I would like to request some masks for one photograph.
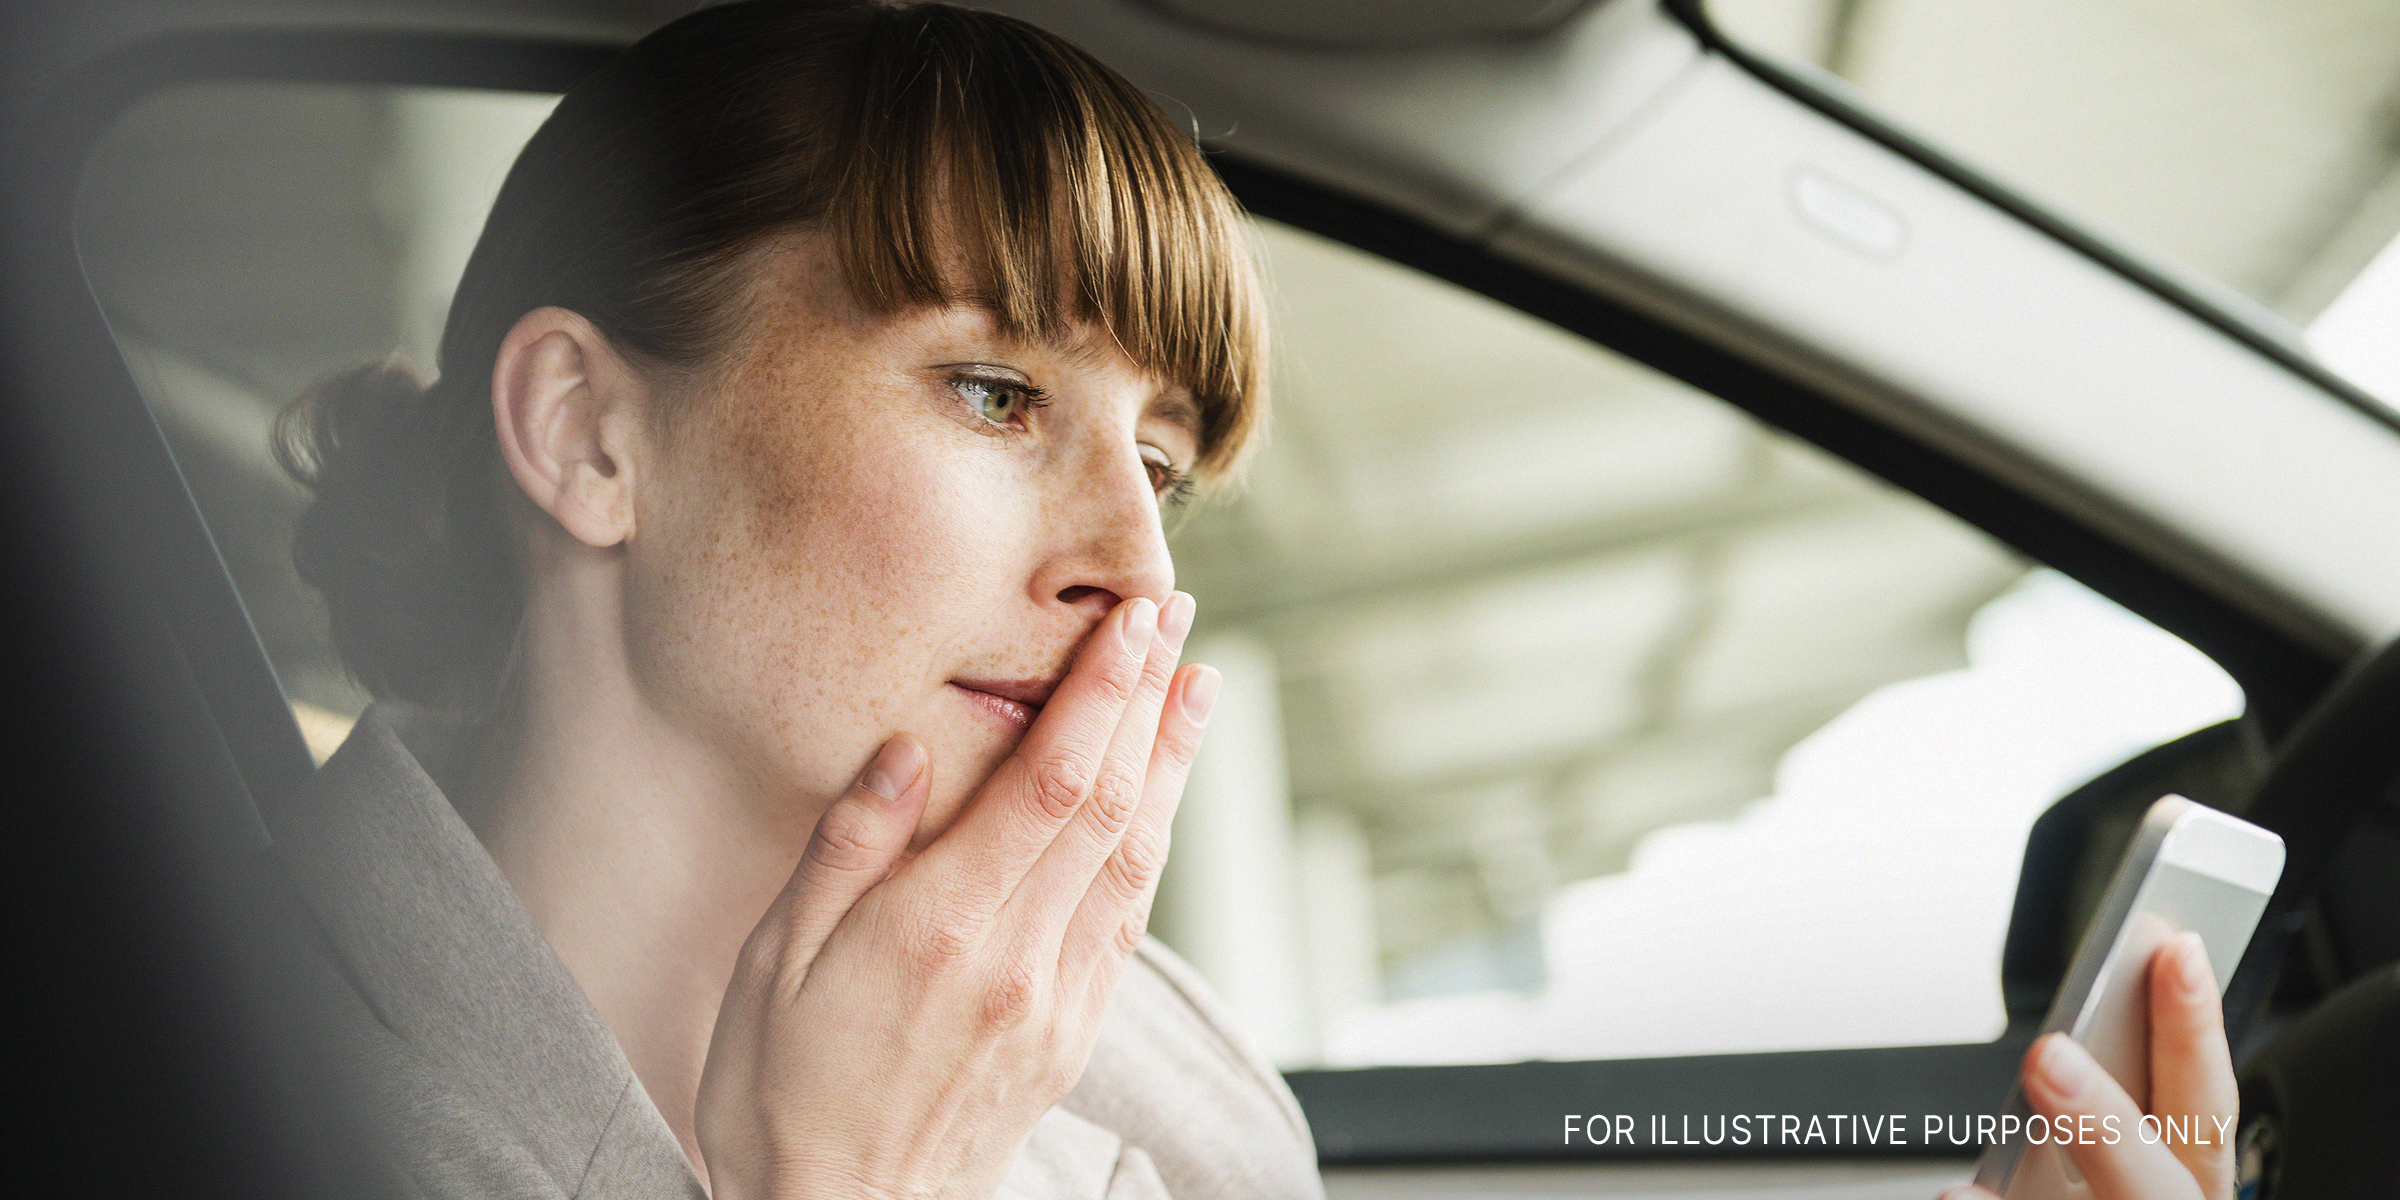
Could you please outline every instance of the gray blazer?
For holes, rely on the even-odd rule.
[[[494,864],[433,781],[456,733],[448,723],[415,706],[374,706],[291,807],[273,817],[277,841],[342,979],[335,1022],[365,1109],[403,1194],[446,1197],[698,1197],[704,1194],[679,1147],[610,1033]],[[1082,1082],[1039,1122],[999,1194],[1029,1200],[1123,1200],[1322,1197],[1307,1126],[1282,1078],[1240,1039],[1200,978],[1153,940],[1129,963]]]

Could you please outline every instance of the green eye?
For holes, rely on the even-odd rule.
[[[1045,392],[1028,384],[982,376],[961,376],[952,385],[976,414],[994,425],[1011,426],[1021,422],[1030,410],[1044,405],[1048,398]]]

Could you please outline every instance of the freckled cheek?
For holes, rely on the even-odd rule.
[[[1011,594],[1018,580],[1008,579],[1025,555],[1026,535],[1038,520],[1040,505],[1023,478],[1023,467],[995,448],[972,444],[963,448],[942,444],[943,439],[895,439],[895,446],[863,445],[827,507],[835,512],[837,527],[824,537],[832,552],[854,569],[857,584],[889,591],[884,601],[907,610],[915,597],[947,607],[962,602],[980,602],[976,616]]]
[[[934,606],[958,622],[987,615],[1008,593],[1005,565],[1011,546],[989,510],[956,495],[930,491],[913,497],[895,497],[867,513],[860,533],[870,544],[855,548],[875,587],[897,610]],[[960,604],[973,604],[973,612],[958,611]]]
[[[642,606],[657,616],[639,636],[658,698],[764,771],[811,790],[841,787],[889,732],[904,728],[926,739],[938,762],[935,824],[945,825],[969,786],[980,781],[1008,748],[959,710],[943,683],[952,673],[1005,656],[1035,558],[1031,550],[1045,515],[1032,459],[1006,443],[970,436],[887,397],[850,393],[812,397],[808,403],[741,405],[718,410],[724,423],[704,428],[669,483],[679,506],[658,529],[665,537]],[[796,385],[771,382],[739,388],[744,397],[799,395]]]
[[[941,446],[869,437],[775,456],[777,471],[754,459],[727,473],[718,503],[682,515],[650,609],[690,619],[687,628],[644,639],[676,654],[666,669],[712,694],[709,707],[738,722],[773,721],[777,740],[833,734],[840,727],[907,722],[967,650],[994,649],[989,622],[1023,585],[1020,537],[1029,517],[1021,492],[994,463]]]

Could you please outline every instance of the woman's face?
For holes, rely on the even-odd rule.
[[[628,545],[629,654],[636,685],[654,710],[722,758],[771,819],[813,819],[893,733],[909,732],[931,751],[934,785],[920,840],[947,826],[966,798],[1012,749],[1089,630],[1123,598],[1168,599],[1174,577],[1161,526],[1161,499],[1197,456],[1196,415],[1187,392],[1137,368],[1102,330],[1079,326],[1057,345],[1005,340],[985,310],[966,306],[871,317],[857,309],[822,243],[809,237],[761,253],[759,287],[729,362],[678,402],[634,491],[636,530]]]

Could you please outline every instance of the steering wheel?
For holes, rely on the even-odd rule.
[[[2315,897],[2342,845],[2378,806],[2400,800],[2400,639],[2360,659],[2307,713],[2278,752],[2241,816],[2279,834],[2286,843],[2286,867],[2248,949],[2227,990],[2225,1005],[2229,1028],[2242,1029],[2273,989],[2285,951],[2305,921],[2307,905]]]
[[[2254,1200],[2313,1200],[2393,1194],[2400,1185],[2400,1144],[2389,1133],[2400,1125],[2400,961],[2368,971],[2271,1036],[2241,1070],[2242,1127],[2237,1140],[2241,1194]],[[2246,1029],[2272,994],[2286,952],[2340,850],[2379,806],[2400,806],[2400,640],[2362,659],[2314,706],[2279,752],[2244,815],[2286,840],[2286,869],[2224,999],[2229,1030]],[[2400,905],[2400,875],[2390,901]]]

